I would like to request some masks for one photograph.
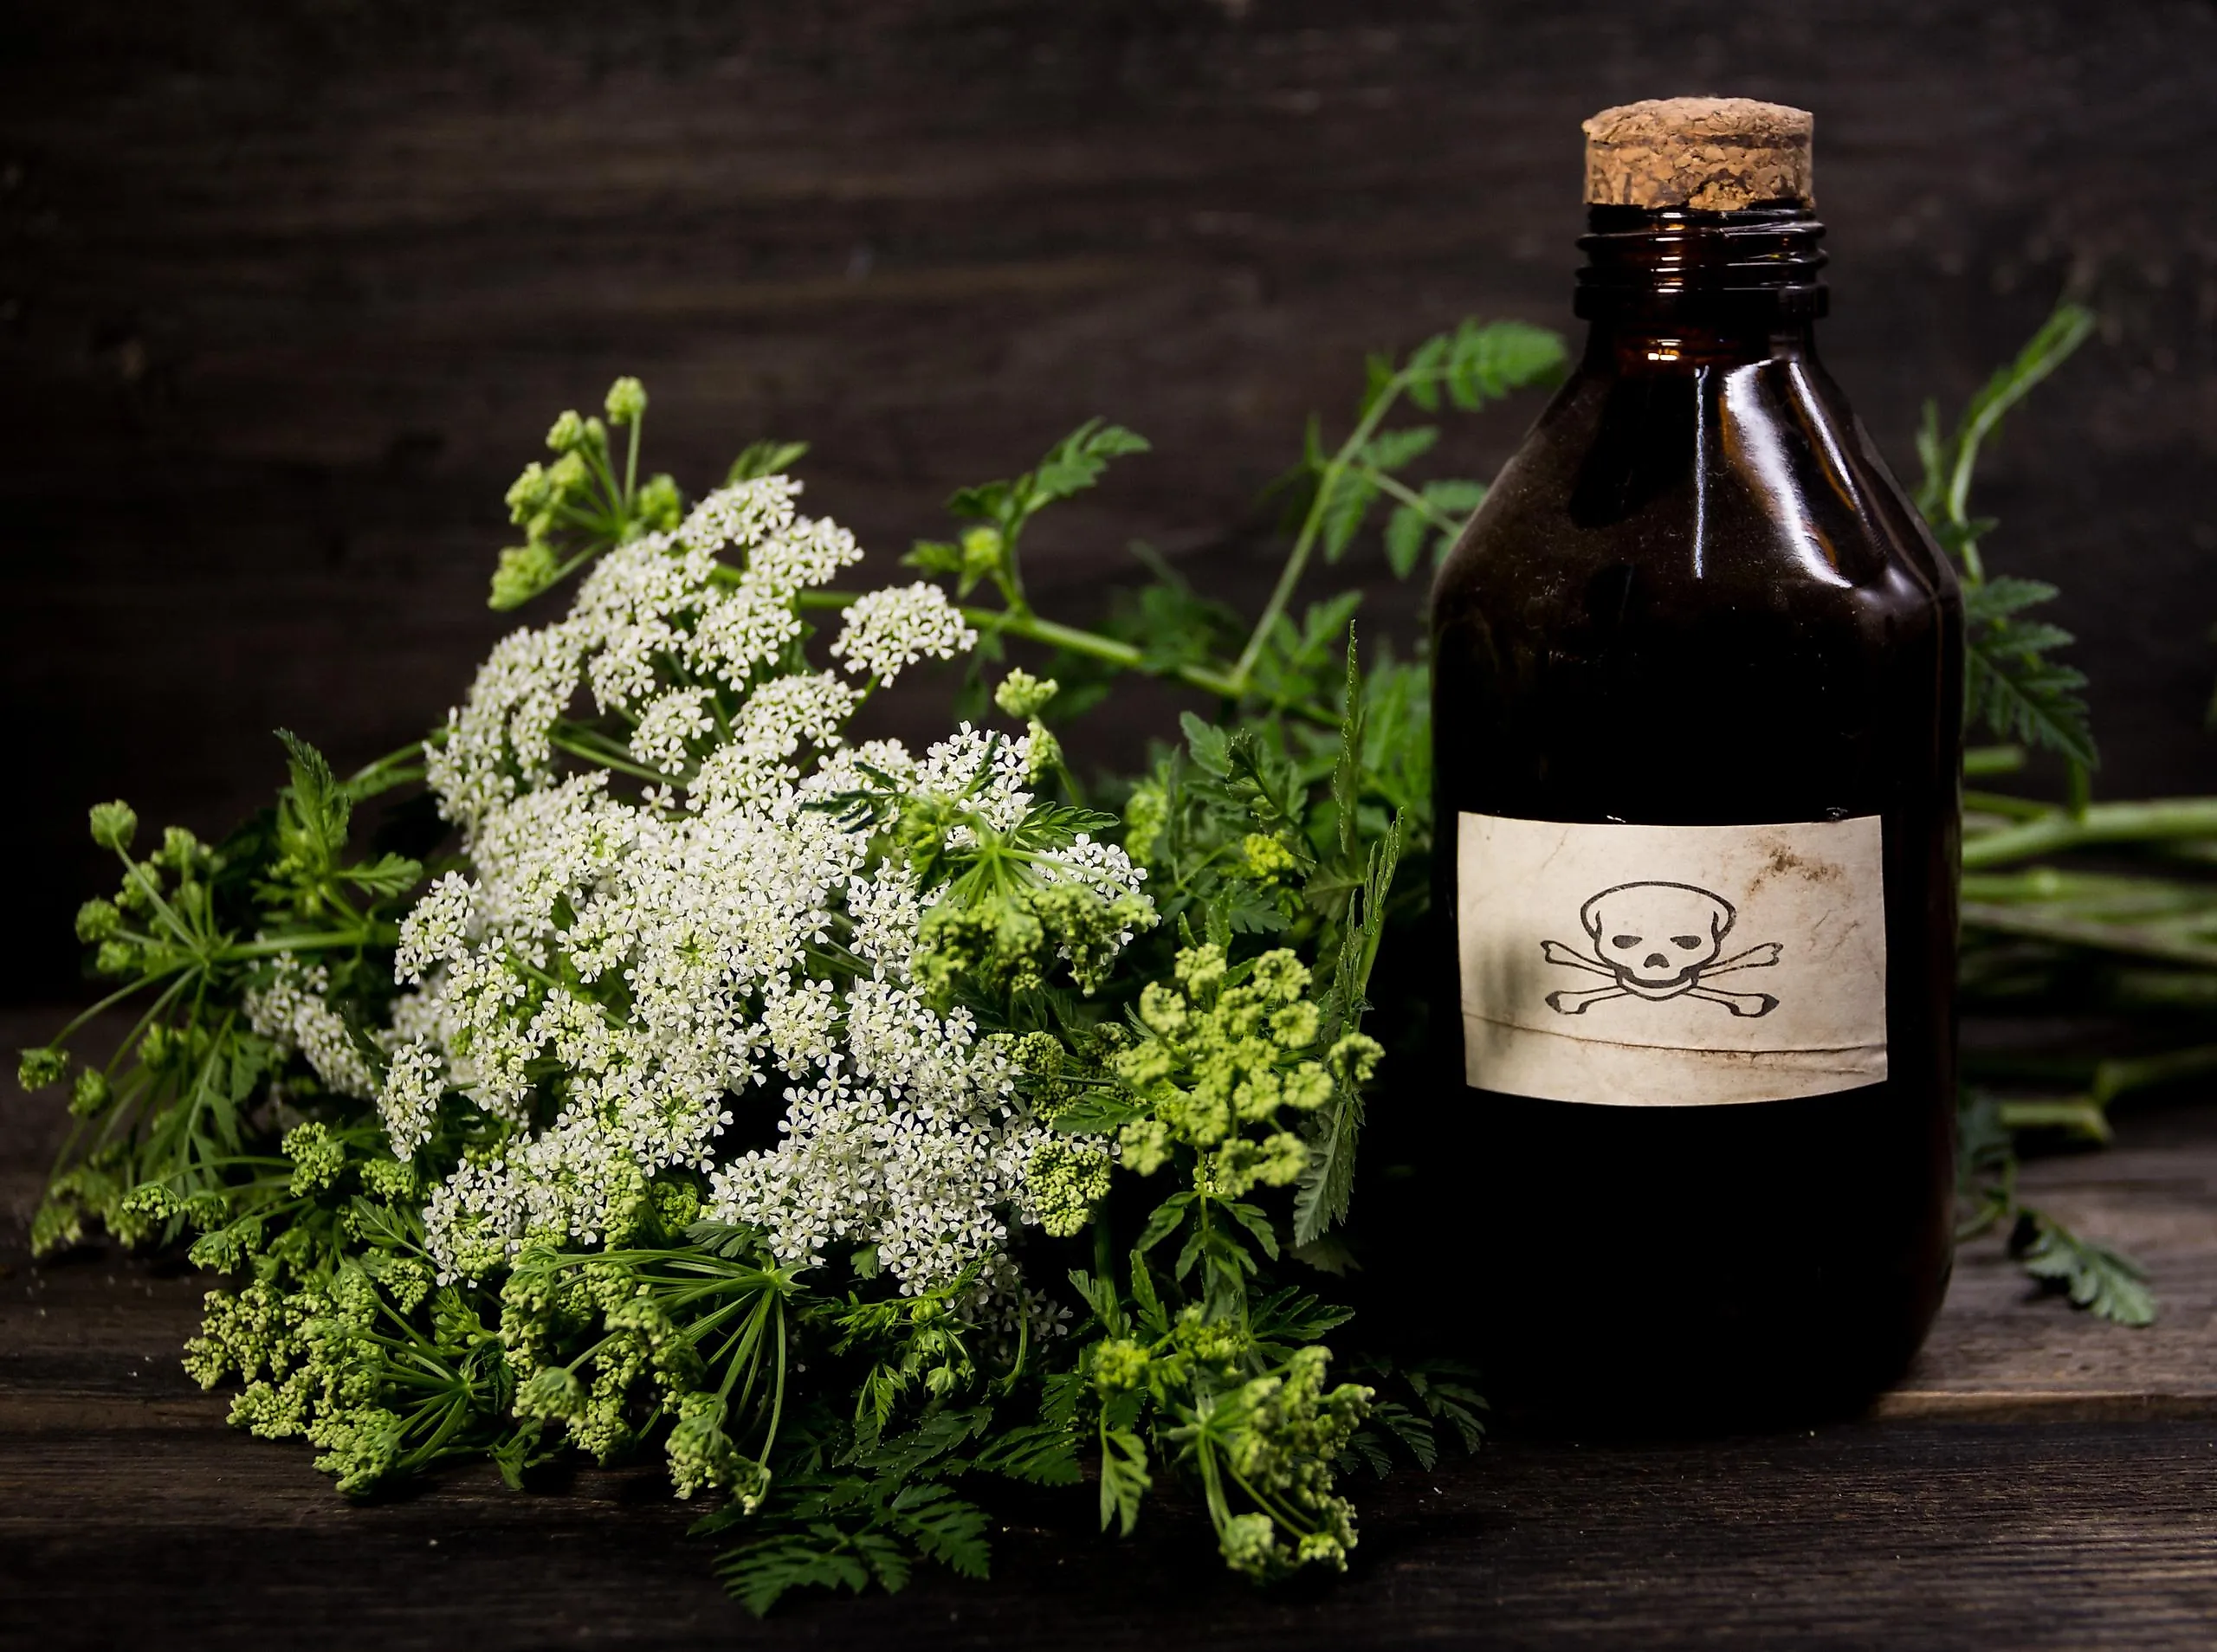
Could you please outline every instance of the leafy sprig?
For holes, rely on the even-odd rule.
[[[2026,742],[2056,752],[2072,766],[2074,789],[2083,791],[2085,774],[2098,765],[2080,670],[2049,656],[2075,639],[2059,626],[2025,616],[2055,598],[2057,588],[2039,581],[1989,575],[1980,546],[1996,524],[1968,513],[1976,463],[2007,413],[2064,364],[2093,331],[2095,317],[2079,305],[2061,304],[2018,354],[1974,395],[1952,429],[1943,432],[1936,403],[1927,402],[1916,441],[1923,473],[1916,500],[1943,549],[1955,559],[1963,588],[1968,648],[1966,719],[1983,719],[1998,739]]]

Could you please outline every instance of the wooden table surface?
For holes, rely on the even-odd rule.
[[[2217,1103],[2124,1119],[2115,1149],[2029,1166],[2030,1196],[2069,1223],[2131,1249],[2151,1267],[2163,1317],[2141,1333],[2101,1326],[2031,1290],[1988,1241],[1964,1251],[1947,1309],[1912,1377],[1860,1420],[1788,1435],[1632,1444],[1533,1439],[1494,1441],[1477,1456],[1350,1487],[1362,1512],[1361,1545],[1347,1579],[1261,1594],[1220,1572],[1193,1513],[1154,1513],[1128,1544],[1094,1536],[1082,1492],[1009,1507],[990,1584],[926,1571],[902,1597],[803,1600],[759,1624],[721,1594],[658,1471],[582,1472],[565,1495],[509,1494],[489,1472],[456,1473],[409,1496],[357,1507],[337,1496],[299,1444],[263,1442],[224,1427],[225,1397],[201,1393],[178,1365],[205,1281],[176,1268],[94,1253],[34,1266],[22,1241],[52,1133],[52,1110],[4,1085],[0,1098],[0,1644],[11,1648],[266,1646],[496,1649],[566,1645],[1114,1648],[1348,1646],[2209,1646],[2217,1630]],[[10,1047],[23,1016],[0,1014]]]

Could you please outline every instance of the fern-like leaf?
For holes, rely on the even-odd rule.
[[[2011,1239],[2010,1251],[2028,1275],[2066,1292],[2072,1303],[2102,1319],[2124,1326],[2143,1327],[2154,1322],[2157,1306],[2143,1267],[2130,1257],[2097,1241],[2082,1238],[2045,1213],[2020,1206],[2017,1225]]]

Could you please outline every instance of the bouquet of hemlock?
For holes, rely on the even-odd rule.
[[[856,594],[831,586],[863,553],[845,529],[800,513],[799,444],[757,443],[689,510],[669,476],[639,477],[643,389],[619,379],[600,419],[565,413],[508,497],[527,542],[501,554],[492,603],[514,609],[575,582],[566,614],[501,641],[443,728],[346,779],[289,734],[289,778],[273,805],[214,846],[173,827],[149,850],[124,803],[94,809],[92,835],[122,862],[120,889],[81,910],[77,932],[116,991],[21,1066],[26,1087],[66,1084],[77,1126],[34,1226],[35,1249],[64,1249],[100,1225],[126,1245],[178,1245],[223,1276],[185,1362],[256,1435],[306,1439],[349,1495],[472,1456],[521,1486],[558,1457],[663,1457],[676,1496],[708,1499],[724,1579],[756,1611],[798,1585],[899,1588],[919,1557],[984,1576],[991,1481],[1096,1486],[1101,1524],[1128,1533],[1166,1477],[1199,1493],[1227,1565],[1256,1578],[1345,1563],[1356,1531],[1337,1475],[1478,1442],[1483,1403],[1457,1368],[1378,1355],[1333,1364],[1322,1339],[1348,1317],[1310,1288],[1341,1266],[1365,1087],[1385,1052],[1363,1023],[1380,941],[1421,914],[1430,844],[1427,683],[1422,665],[1355,655],[1353,591],[1292,611],[1310,564],[1337,561],[1371,527],[1402,578],[1442,554],[1485,490],[1462,478],[1413,479],[1437,427],[1387,423],[1407,407],[1473,409],[1559,371],[1561,341],[1537,328],[1466,324],[1371,371],[1354,426],[1335,450],[1312,439],[1292,481],[1288,558],[1264,613],[1250,625],[1162,566],[1097,629],[1050,622],[1027,602],[1018,552],[1031,519],[1146,443],[1117,426],[1085,425],[1026,474],[956,494],[957,534],[908,556],[924,579]],[[1983,711],[1998,729],[2091,759],[2072,674],[2041,657],[2063,636],[2011,616],[2051,591],[1985,578],[1962,500],[1985,419],[1928,443],[1929,509],[1973,583]],[[1134,672],[1182,682],[1222,707],[1096,806],[1052,732]],[[1973,1214],[2017,1224],[2028,1266],[2114,1316],[2132,1265],[2017,1204],[2007,1126],[1981,1099]],[[924,751],[846,734],[857,707],[926,661],[964,662],[968,718]],[[112,1062],[86,1065],[65,1046],[94,1016],[135,999],[139,1013]],[[2005,407],[2078,340],[2016,371]]]
[[[122,887],[79,915],[97,971],[145,1004],[115,1062],[81,1067],[56,1043],[24,1056],[27,1083],[68,1081],[79,1128],[35,1227],[41,1251],[76,1242],[95,1220],[126,1243],[188,1243],[193,1262],[227,1275],[185,1359],[204,1384],[236,1385],[232,1419],[266,1437],[303,1437],[352,1495],[456,1458],[489,1456],[514,1484],[562,1454],[663,1455],[677,1496],[711,1498],[730,1587],[758,1610],[796,1584],[899,1587],[918,1556],[982,1576],[988,1519],[967,1490],[987,1478],[1097,1486],[1102,1521],[1129,1532],[1152,1486],[1173,1472],[1199,1489],[1228,1565],[1256,1578],[1344,1562],[1356,1530],[1335,1478],[1345,1464],[1477,1441],[1481,1401],[1451,1371],[1380,1365],[1337,1381],[1322,1338],[1347,1317],[1300,1282],[1348,1206],[1361,1092],[1380,1058],[1363,997],[1423,776],[1421,677],[1404,665],[1355,668],[1345,600],[1289,620],[1283,596],[1242,662],[1205,664],[1228,616],[1173,585],[1191,656],[1153,661],[1123,635],[1053,625],[1024,603],[1017,550],[1029,519],[1145,443],[1115,426],[1084,427],[1026,476],[959,494],[960,538],[918,546],[910,561],[998,605],[966,607],[927,579],[852,595],[827,588],[863,554],[846,529],[800,513],[796,445],[759,444],[689,510],[668,477],[638,475],[643,389],[619,380],[600,419],[565,414],[509,495],[527,542],[501,556],[493,603],[514,608],[578,577],[566,615],[504,638],[444,728],[347,780],[297,739],[276,804],[216,846],[174,828],[148,853],[125,804],[94,810],[93,835],[122,861]],[[1044,714],[1130,668],[1180,675],[1246,708],[1228,727],[1199,721],[1111,814],[1086,805]],[[1476,404],[1554,369],[1551,334],[1469,327],[1428,347],[1384,397]],[[923,751],[845,734],[857,707],[928,660],[970,661],[977,713]],[[1432,538],[1458,527],[1470,490],[1433,484],[1402,508]],[[362,841],[358,807],[420,779],[426,791]],[[1338,554],[1355,525],[1325,522],[1317,494],[1299,551]],[[1003,662],[1015,642],[1044,645],[1041,675]]]

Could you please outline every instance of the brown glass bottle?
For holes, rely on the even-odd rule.
[[[1751,1423],[1851,1405],[1901,1374],[1936,1312],[1950,1268],[1962,655],[1960,596],[1943,558],[1815,355],[1811,324],[1824,313],[1822,226],[1793,202],[1730,210],[1594,206],[1575,307],[1592,324],[1585,352],[1443,567],[1432,597],[1439,995],[1433,1089],[1411,1113],[1427,1141],[1399,1203],[1430,1213],[1411,1235],[1434,1322],[1478,1361],[1497,1400],[1572,1416]],[[1845,913],[1807,882],[1774,937],[1757,932],[1745,891],[1658,876],[1643,847],[1677,836],[1580,835],[1597,889],[1514,977],[1538,1071],[1566,1050],[1600,1075],[1535,1085],[1556,1099],[1473,1087],[1469,1042],[1496,1029],[1468,1016],[1468,952],[1450,957],[1474,895],[1457,848],[1477,828],[1514,836],[1531,823],[1709,828],[1858,822],[1881,876],[1865,872],[1866,945],[1827,977],[1807,961]],[[1823,1053],[1675,1052],[1618,1043],[1667,1014],[1690,1042],[1768,1037],[1765,1008],[1798,991],[1810,1026],[1866,994],[1883,1078],[1773,1097],[1750,1068],[1835,1060]],[[1672,976],[1650,917],[1713,967],[1742,959],[1729,974]]]

